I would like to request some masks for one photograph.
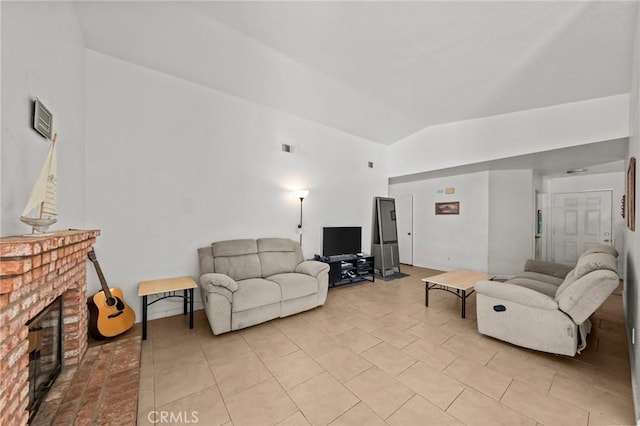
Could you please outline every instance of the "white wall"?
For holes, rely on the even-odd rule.
[[[532,153],[627,137],[629,133],[629,95],[620,95],[488,117],[428,127],[392,145],[390,149],[389,176],[394,177]]]
[[[547,233],[550,237],[547,241],[549,245],[553,243],[551,238],[552,228],[552,204],[555,194],[560,193],[607,190],[612,190],[612,229],[613,245],[619,253],[624,254],[626,221],[620,215],[621,200],[625,190],[625,186],[626,172],[619,172],[557,178],[547,180],[546,185],[546,191],[549,197],[549,210],[545,212],[544,216],[546,220],[547,229]],[[623,256],[619,257],[619,272],[620,276],[624,276],[624,267]],[[548,253],[552,252],[550,246],[546,249]]]
[[[363,226],[363,250],[370,246],[371,207],[373,196],[387,196],[386,147],[155,71],[89,50],[87,54],[87,214],[89,225],[103,231],[96,249],[107,279],[123,289],[125,297],[137,309],[137,283],[142,280],[183,275],[198,276],[196,249],[217,240],[274,236],[298,239],[299,202],[290,191],[305,187],[311,192],[304,202],[304,252],[307,258],[321,251],[322,226]],[[150,318],[178,312],[181,304],[153,305]],[[293,144],[295,154],[281,152],[281,143]],[[374,169],[367,168],[368,160],[374,162]]]
[[[463,175],[389,185],[389,196],[413,195],[414,209],[413,224],[413,264],[417,266],[442,270],[465,269],[480,271],[486,271],[488,267],[488,199],[488,171]],[[435,215],[435,202],[444,202],[447,201],[460,201],[460,215]],[[447,195],[443,190],[450,187],[455,188],[455,194]]]
[[[502,170],[489,172],[489,199],[488,270],[489,274],[502,275],[514,275],[522,271],[523,266],[526,260],[535,257],[533,252],[535,215],[534,208],[534,194],[533,171],[529,170]]]
[[[32,102],[37,96],[53,113],[53,130],[58,133],[57,153],[58,167],[58,200],[59,220],[51,229],[82,228],[85,224],[84,198],[85,194],[85,118],[84,99],[85,89],[84,44],[73,7],[67,2],[0,2],[1,13],[2,66],[1,70],[2,88],[1,100],[2,116],[2,129],[0,161],[0,202],[1,208],[0,237],[28,233],[32,229],[18,221],[51,143],[32,130]]]
[[[640,379],[639,375],[640,363],[640,352],[639,345],[640,315],[638,314],[640,298],[640,294],[638,290],[638,275],[640,271],[640,209],[637,179],[636,180],[636,231],[625,230],[626,243],[625,250],[626,271],[625,278],[624,297],[623,297],[625,308],[630,360],[634,395],[636,423],[640,424]],[[636,23],[633,56],[630,111],[630,136],[629,157],[640,158],[640,8],[636,8]],[[631,334],[634,329],[636,345],[632,345]],[[637,168],[636,177],[640,173]]]

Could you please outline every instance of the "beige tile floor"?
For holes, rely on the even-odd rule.
[[[467,319],[460,319],[460,300],[446,292],[430,292],[430,307],[424,307],[424,286],[421,279],[437,272],[408,266],[402,269],[411,276],[388,282],[382,281],[331,289],[324,307],[216,337],[212,334],[203,311],[196,312],[195,327],[189,331],[187,317],[179,316],[150,321],[148,341],[143,341],[138,424],[267,425],[461,425],[597,425],[634,423],[629,367],[620,293],[613,294],[591,320],[594,326],[586,351],[574,358],[531,351],[480,335],[475,322],[475,294],[467,300]]]

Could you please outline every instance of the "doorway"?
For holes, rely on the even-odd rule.
[[[396,197],[395,197],[397,221],[398,242],[399,260],[401,264],[413,265],[413,195],[401,195]]]
[[[545,234],[543,226],[544,199],[545,195],[537,190],[535,190],[535,202],[534,247],[534,259],[538,260],[542,260],[546,258],[546,249]]]
[[[594,191],[567,193],[554,193],[553,204],[552,261],[560,263],[575,265],[580,254],[589,248],[603,244],[612,245],[612,191],[607,190],[603,191]]]

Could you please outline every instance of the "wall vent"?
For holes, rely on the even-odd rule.
[[[293,147],[292,145],[283,143],[282,146],[282,151],[285,152],[289,153],[293,153]]]

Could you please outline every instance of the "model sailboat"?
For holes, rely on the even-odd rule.
[[[34,234],[47,232],[49,226],[57,222],[57,187],[57,166],[55,148],[57,134],[55,134],[52,141],[51,146],[43,165],[37,180],[33,188],[20,220],[26,224],[32,226]],[[33,210],[37,216],[33,217],[28,216]]]

